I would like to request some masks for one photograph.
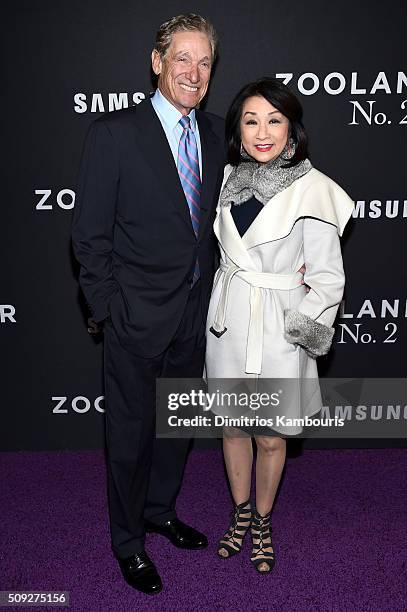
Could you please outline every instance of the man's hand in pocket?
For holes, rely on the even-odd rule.
[[[96,335],[102,333],[103,329],[103,323],[96,323],[92,318],[88,318],[87,324],[88,324],[87,330],[90,335]]]

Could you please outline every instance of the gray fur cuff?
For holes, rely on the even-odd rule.
[[[287,309],[284,311],[285,317],[285,331],[284,336],[287,341],[294,344],[298,344],[305,349],[308,355],[314,358],[325,354],[329,351],[334,333],[334,328],[329,327],[317,322],[303,313],[293,310]]]

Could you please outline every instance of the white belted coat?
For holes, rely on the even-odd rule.
[[[316,356],[326,353],[329,349],[334,331],[332,327],[343,293],[345,280],[339,239],[353,210],[353,202],[342,188],[324,174],[313,168],[267,202],[243,236],[237,231],[229,206],[218,206],[214,227],[221,251],[221,263],[216,274],[208,312],[206,370],[207,378],[317,378]],[[308,294],[301,282],[302,275],[298,271],[304,263],[306,267],[304,281],[311,288]],[[223,186],[233,168],[229,164],[225,169]],[[318,410],[314,404],[312,414]]]

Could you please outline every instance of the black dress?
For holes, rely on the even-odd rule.
[[[259,213],[263,208],[263,204],[257,200],[253,195],[250,199],[238,205],[232,205],[231,210],[231,214],[235,223],[237,229],[240,235],[243,236]]]

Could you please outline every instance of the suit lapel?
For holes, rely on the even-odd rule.
[[[221,142],[217,135],[212,131],[209,120],[202,111],[197,110],[196,115],[201,143],[202,165],[202,180],[201,205],[201,211],[199,233],[202,237],[205,226],[212,208],[216,183],[219,172],[219,165],[221,157],[220,152]]]
[[[162,188],[168,196],[175,209],[182,217],[188,226],[192,233],[194,233],[187,201],[185,197],[171,150],[166,136],[160,121],[150,101],[148,100],[139,105],[135,114],[138,133],[137,143],[147,161],[156,175],[159,183]]]

